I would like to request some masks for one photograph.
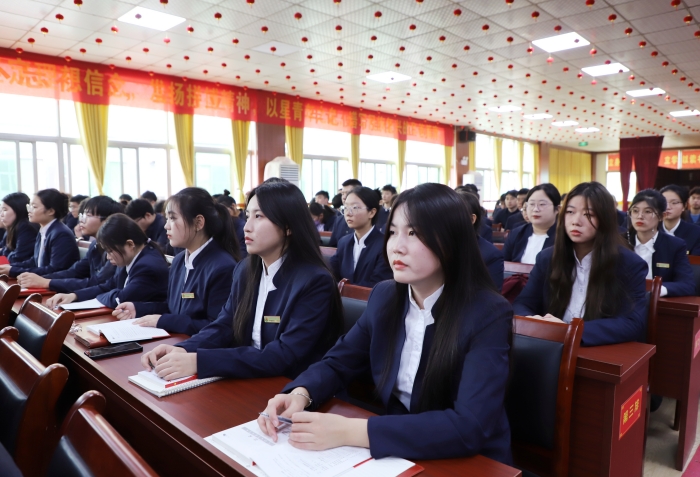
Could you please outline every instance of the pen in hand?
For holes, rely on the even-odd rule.
[[[277,419],[282,423],[291,424],[294,422],[290,419],[282,416],[277,416]],[[260,417],[261,416],[269,419],[270,418],[269,414],[268,414],[264,412],[259,412]]]

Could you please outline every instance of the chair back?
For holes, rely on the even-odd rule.
[[[495,243],[493,244],[495,248],[502,251],[504,247],[504,243]]]
[[[700,256],[688,255],[689,262],[693,271],[695,287],[696,292],[696,296],[700,296]]]
[[[349,284],[347,279],[343,279],[337,284],[340,292],[344,310],[344,333],[347,333],[362,315],[366,309],[368,298],[373,289]]]
[[[570,324],[552,322],[519,316],[513,318],[513,339],[511,351],[511,376],[506,398],[506,406],[511,428],[513,457],[517,466],[544,477],[562,477],[568,474],[570,423],[575,369],[583,328],[583,320],[575,317]]]
[[[534,265],[517,262],[504,261],[504,277],[511,276],[517,274],[522,274],[529,275],[534,267]]]
[[[332,232],[328,231],[320,231],[319,233],[322,246],[327,247],[330,242]]]
[[[657,276],[652,279],[647,279],[646,282],[647,297],[648,301],[647,324],[647,343],[652,344],[656,344],[657,320],[657,311],[662,285],[662,278]]]
[[[46,366],[58,362],[62,345],[74,320],[74,315],[72,311],[62,311],[59,315],[41,304],[42,298],[40,294],[31,294],[22,305],[14,324],[19,332],[18,343],[37,359]]]
[[[7,275],[0,275],[0,329],[10,325],[10,321],[12,314],[12,308],[19,295],[21,288],[19,284],[8,284],[9,279],[8,279]]]
[[[82,395],[72,407],[64,421],[60,433],[60,439],[49,464],[47,477],[90,477],[94,476],[105,477],[149,477],[158,475],[147,464],[104,418],[101,414],[105,406],[105,397],[97,391],[88,391]]]
[[[79,241],[78,242],[79,256],[81,260],[85,258],[87,255],[88,250],[90,246],[90,241],[81,240]]]
[[[500,223],[493,223],[491,227],[493,232],[500,232],[502,229],[502,224]]]
[[[14,459],[21,472],[26,476],[43,475],[45,461],[42,457],[48,455],[55,432],[56,417],[55,413],[56,403],[68,377],[68,370],[62,364],[53,364],[46,367],[17,343],[18,331],[12,327],[7,327],[0,331],[0,407],[3,417],[0,427],[0,442]]]
[[[492,234],[493,242],[496,243],[504,243],[507,237],[508,233],[507,231],[493,231],[493,236]]]

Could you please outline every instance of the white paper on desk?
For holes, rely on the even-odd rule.
[[[253,460],[265,474],[271,477],[334,477],[352,470],[354,466],[371,458],[370,449],[346,446],[320,451],[312,451],[296,449],[288,443],[290,425],[281,426],[278,431],[278,442],[274,443],[271,439],[260,431],[257,420],[252,421],[216,434],[212,437],[236,452]]]
[[[93,299],[84,301],[71,303],[67,304],[64,304],[58,305],[65,310],[78,310],[95,309],[104,307],[104,305],[96,299]]]
[[[133,341],[146,340],[161,337],[165,337],[170,336],[168,332],[162,329],[151,327],[143,327],[132,323],[137,319],[125,320],[86,326],[86,330],[98,335],[101,333],[111,343],[119,343]]]

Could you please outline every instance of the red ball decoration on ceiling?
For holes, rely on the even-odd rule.
[[[150,48],[143,48],[143,52],[147,54],[148,54],[150,50],[148,49]]]
[[[187,27],[187,32],[190,34],[194,32],[194,29],[191,25]]]
[[[371,41],[375,41],[377,40],[377,36],[376,35],[372,35],[370,39]]]
[[[237,38],[234,38],[232,41],[232,42],[234,45],[238,45],[239,41]]]
[[[639,43],[639,47],[642,48],[643,48],[648,44],[644,41],[640,41]]]
[[[294,17],[296,20],[300,20],[302,18],[302,14],[300,12],[296,12],[294,15]]]
[[[43,27],[40,29],[41,33],[45,35],[49,33],[49,32],[48,28],[44,27]]]
[[[163,40],[163,42],[167,45],[171,42],[170,38],[166,37]]]
[[[35,39],[33,38],[28,38],[27,41],[29,44],[33,46],[34,42],[35,44]]]
[[[652,57],[654,57],[658,56],[658,52],[656,51],[652,51],[651,54]]]
[[[214,18],[218,21],[220,21],[222,17],[222,14],[220,12],[216,12],[214,15]]]
[[[313,56],[309,54],[308,56],[307,54],[307,59],[310,60],[314,57]]]
[[[114,34],[117,34],[119,31],[118,27],[114,26],[113,27],[112,25],[111,30]]]
[[[339,32],[342,31],[342,26],[340,25],[336,25],[335,30]]]
[[[251,5],[252,6],[255,2],[255,0],[246,0],[247,4]]]
[[[244,57],[244,58],[247,62],[250,58],[250,55],[246,54]]]
[[[510,8],[514,2],[514,0],[505,0],[505,2]]]
[[[586,6],[590,8],[595,4],[595,0],[586,0]]]
[[[560,25],[556,25],[554,28],[554,31],[558,33],[561,32],[562,28]]]
[[[22,54],[24,50],[21,48],[16,48],[16,50],[15,50],[17,54]]]
[[[96,38],[95,41],[98,45],[101,45],[102,43],[102,39],[100,38]]]
[[[226,68],[227,66],[227,64],[225,63],[221,63],[222,68]]]
[[[416,26],[415,24],[411,24],[409,27],[410,30],[412,31],[416,30]]]
[[[86,55],[86,49],[84,48],[82,48],[78,51],[80,51],[80,53],[84,55],[85,53]]]
[[[65,17],[61,14],[59,13],[55,15],[55,17],[60,23],[64,18]]]
[[[166,6],[168,4],[168,0],[160,0],[160,3],[164,6]]]
[[[429,63],[432,59],[432,56],[427,56],[426,59]]]
[[[456,16],[460,16],[462,13],[461,9],[455,9],[453,12],[454,15]]]
[[[128,56],[124,59],[128,62],[129,62],[133,59],[129,56]]]
[[[597,54],[597,49],[593,48],[590,50],[590,54],[593,55]]]
[[[536,22],[540,15],[540,13],[538,11],[534,11],[531,15],[531,16]]]
[[[443,35],[439,37],[439,40],[441,43],[445,41],[446,39],[447,38]]]
[[[369,56],[368,54],[368,59],[371,60],[374,58],[372,54],[370,54]]]
[[[263,26],[262,25],[261,30],[263,33],[267,33],[269,29],[268,28],[267,26]]]
[[[400,46],[399,49],[400,52],[404,52],[405,51],[405,47],[404,46]]]
[[[683,21],[688,25],[692,22],[693,18],[691,15],[688,15],[684,17]]]
[[[508,37],[507,37],[506,41],[511,45],[514,40],[514,38],[510,36]]]
[[[470,46],[469,45],[465,45],[463,49],[465,50],[463,51],[468,51],[470,50]]]
[[[79,7],[82,6],[83,2],[83,0],[74,0],[74,2],[73,3]]]
[[[482,26],[482,30],[485,31],[489,30],[489,28],[490,28],[488,24],[486,24]]]
[[[633,29],[628,27],[628,28],[624,29],[626,30],[624,31],[627,36],[629,36],[633,33]]]
[[[304,43],[308,42],[308,38],[307,37],[303,37],[302,36],[301,41]]]
[[[530,46],[531,47],[528,47],[527,51],[531,56],[534,50],[534,48]]]
[[[214,50],[214,48],[212,47],[208,47],[207,50],[209,54],[212,54]]]
[[[695,37],[700,39],[700,30],[699,30],[695,32],[694,35]]]
[[[617,15],[615,14],[611,14],[612,15],[609,15],[608,19],[612,24],[617,19]]]
[[[663,67],[665,68],[665,67],[669,66],[669,62],[668,61],[664,61],[662,64]]]
[[[382,12],[381,11],[377,11],[374,13],[374,17],[378,19],[379,18],[381,18],[382,14]]]
[[[339,46],[335,49],[339,52],[342,51],[343,47],[342,49],[342,46]]]
[[[681,0],[672,0],[671,2],[671,6],[673,6],[676,10],[681,3]]]

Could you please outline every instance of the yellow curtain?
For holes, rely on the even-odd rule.
[[[193,187],[195,184],[195,156],[193,131],[194,123],[193,114],[179,114],[175,113],[174,118],[175,132],[177,148],[184,178],[187,187]]]
[[[285,135],[287,148],[289,156],[295,163],[299,165],[300,171],[303,163],[303,128],[289,126],[285,126]]]
[[[499,195],[501,194],[500,189],[501,184],[502,166],[502,144],[503,140],[499,138],[493,138],[494,152],[494,176],[496,185],[496,189]]]
[[[98,189],[99,195],[103,195],[103,189],[105,176],[108,141],[108,105],[87,104],[79,102],[75,102],[75,109],[82,143]]]
[[[402,183],[404,172],[405,167],[406,145],[406,140],[402,140],[398,139],[398,149],[397,172],[398,177],[397,180],[398,187],[397,188],[400,193],[402,189]]]
[[[477,142],[473,141],[468,143],[468,168],[469,172],[473,172],[476,171],[476,143]]]
[[[233,142],[233,147],[234,156],[233,160],[239,194],[239,203],[245,203],[244,187],[246,170],[246,165],[248,153],[248,146],[250,121],[238,120],[232,120]]]
[[[360,134],[351,134],[351,154],[349,159],[351,168],[352,177],[357,179],[359,176],[360,154]]]
[[[525,144],[521,141],[516,141],[516,148],[518,156],[517,160],[517,164],[518,180],[519,188],[523,188],[523,174],[524,152],[524,148]]]
[[[591,153],[579,152],[550,148],[549,165],[549,170],[550,182],[556,186],[561,193],[570,191],[573,187],[582,182],[586,182],[591,180]]]
[[[541,183],[540,176],[540,147],[539,143],[535,143],[537,144],[533,144],[534,164],[534,171],[533,184],[537,185]]]
[[[453,146],[444,146],[444,163],[443,167],[444,171],[443,178],[443,184],[449,185],[451,176],[452,164]]]

